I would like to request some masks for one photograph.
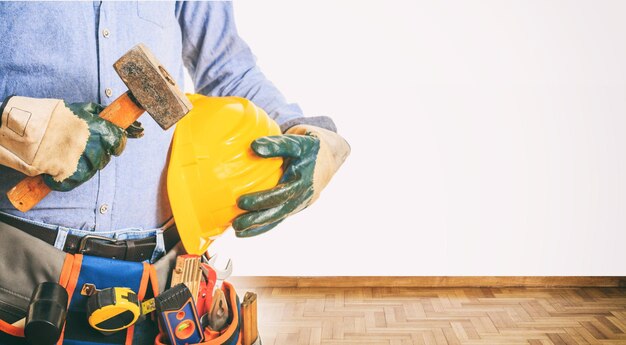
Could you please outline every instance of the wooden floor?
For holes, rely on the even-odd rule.
[[[406,288],[402,287],[380,288],[275,288],[246,289],[259,293],[259,327],[264,345],[294,344],[386,344],[397,345],[420,344],[531,344],[626,344],[626,288]]]

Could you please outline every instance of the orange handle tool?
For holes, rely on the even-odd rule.
[[[22,212],[26,212],[31,209],[51,192],[51,189],[45,184],[41,175],[26,177],[10,190],[6,193],[8,198],[15,208]],[[132,94],[128,91],[115,100],[100,113],[100,117],[111,122],[121,128],[125,129],[138,119],[145,110],[133,100]]]

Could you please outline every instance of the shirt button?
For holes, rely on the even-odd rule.
[[[108,212],[109,208],[110,207],[106,204],[102,204],[99,209],[99,212],[102,214],[106,214]]]
[[[110,36],[110,32],[109,30],[105,28],[105,29],[102,30],[102,35],[106,38],[108,38]]]
[[[110,88],[106,88],[105,90],[105,94],[107,97],[111,97],[112,95],[112,89]]]

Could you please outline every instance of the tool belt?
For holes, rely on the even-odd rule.
[[[88,324],[87,315],[87,307],[88,297],[80,293],[86,283],[93,284],[99,289],[104,289],[123,286],[132,289],[140,301],[158,295],[165,290],[178,256],[185,253],[180,243],[155,263],[122,261],[88,255],[64,253],[42,240],[35,239],[22,229],[18,229],[5,223],[0,223],[0,272],[4,272],[0,276],[0,344],[26,344],[23,326],[13,325],[14,322],[25,317],[31,291],[41,282],[56,282],[67,291],[69,298],[68,312],[62,338],[58,343],[74,345],[86,344],[95,345],[132,344],[135,325],[111,335],[105,335],[97,331]],[[208,328],[202,329],[204,341],[198,344],[207,345],[226,344],[233,345],[241,344],[243,327],[240,301],[233,286],[224,281],[221,288],[226,298],[230,316],[224,328],[219,333]],[[154,340],[154,344],[163,344],[163,333]],[[141,321],[136,324],[140,328],[149,321]],[[259,338],[255,344],[261,343]],[[154,313],[151,317],[156,320]]]
[[[156,246],[156,238],[152,237],[143,239],[131,240],[117,240],[95,235],[79,236],[68,234],[66,240],[63,250],[67,253],[74,254],[81,254],[127,261],[139,262],[150,259]],[[54,245],[57,237],[57,231],[22,221],[18,219],[0,214],[0,221],[22,231],[51,245]],[[163,232],[166,252],[176,245],[180,240],[178,232],[174,226]]]
[[[80,295],[81,288],[85,282],[93,283],[99,288],[114,286],[127,286],[133,288],[140,298],[156,294],[165,289],[168,277],[175,264],[177,255],[184,253],[183,245],[178,244],[152,265],[145,262],[133,262],[76,254],[65,253],[43,241],[33,237],[22,230],[5,223],[0,223],[0,296],[0,344],[27,344],[24,338],[24,328],[13,324],[26,316],[31,294],[40,282],[57,282],[67,290],[70,299],[63,343],[68,344],[131,344],[133,332],[132,327],[109,337],[95,331],[87,323],[84,316],[86,308],[85,296]]]
[[[158,280],[155,267],[145,262],[141,263],[116,260],[76,254],[67,254],[58,283],[68,291],[70,299],[65,328],[58,344],[81,345],[105,345],[132,344],[135,326],[107,335],[100,333],[87,324],[87,308],[88,298],[81,293],[81,287],[87,283],[92,284],[102,289],[119,286],[125,286],[136,292],[139,300],[143,300],[158,295]],[[230,316],[226,327],[220,332],[214,331],[207,327],[203,330],[204,340],[196,345],[242,345],[242,318],[240,301],[234,288],[229,282],[223,282],[222,289],[227,299]],[[23,328],[16,327],[0,319],[0,343],[26,345]],[[166,345],[167,336],[163,333],[157,336],[154,345]],[[261,344],[260,337],[254,344]]]

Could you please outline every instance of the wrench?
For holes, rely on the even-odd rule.
[[[217,255],[213,255],[207,261],[205,256],[203,260],[206,260],[208,265],[216,272],[216,276],[217,280],[214,288],[214,292],[217,289],[221,289],[221,286],[224,280],[231,276],[233,268],[232,267],[232,261],[230,258],[228,261],[225,268],[222,270],[217,269],[215,265],[217,261]]]

